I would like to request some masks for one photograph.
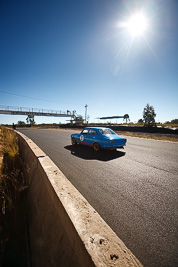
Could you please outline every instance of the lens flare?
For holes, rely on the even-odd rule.
[[[143,34],[147,28],[148,25],[147,20],[144,14],[140,13],[137,13],[131,16],[131,17],[126,24],[126,26],[128,30],[133,37],[138,36]]]

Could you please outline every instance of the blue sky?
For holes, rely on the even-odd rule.
[[[172,0],[93,0],[0,0],[0,105],[49,109],[58,110],[76,110],[78,114],[85,116],[85,105],[88,105],[89,122],[98,122],[97,117],[129,114],[131,121],[136,122],[142,117],[144,107],[148,103],[154,107],[157,114],[156,121],[163,122],[178,118],[178,15],[178,0]],[[147,21],[147,27],[143,33],[137,36],[133,36],[124,25],[135,12],[143,12]],[[20,120],[26,121],[26,116],[12,116],[0,114],[0,123],[16,123]],[[67,119],[43,117],[35,117],[36,123],[55,122],[63,122]],[[123,122],[121,118],[118,122]]]

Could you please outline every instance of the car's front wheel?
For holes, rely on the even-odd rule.
[[[100,145],[98,143],[94,143],[93,146],[94,151],[98,152],[100,149]]]
[[[77,143],[75,138],[72,138],[71,142],[74,147]]]

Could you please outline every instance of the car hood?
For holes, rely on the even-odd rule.
[[[73,133],[75,134],[71,134],[71,137],[79,136],[81,134],[77,133]]]

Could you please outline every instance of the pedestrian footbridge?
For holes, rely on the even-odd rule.
[[[58,112],[57,110],[45,109],[31,108],[8,106],[0,106],[0,114],[11,115],[25,115],[31,117],[38,116],[42,116],[59,117],[69,117],[74,118],[75,116],[75,112],[77,111],[72,111],[72,112],[68,110],[64,111],[59,110]]]

